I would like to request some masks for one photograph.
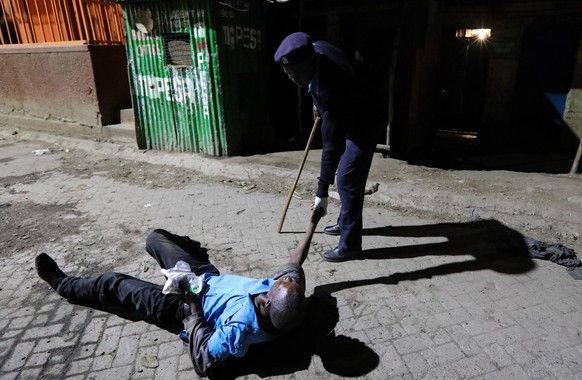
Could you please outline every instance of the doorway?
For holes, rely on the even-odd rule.
[[[486,29],[455,29],[449,28],[444,31],[441,43],[441,52],[440,63],[437,76],[437,87],[434,129],[437,138],[475,140],[479,135],[481,126],[489,60],[489,51],[487,39],[490,34],[480,38],[475,31]]]

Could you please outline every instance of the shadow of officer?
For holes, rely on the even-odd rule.
[[[448,240],[444,242],[370,249],[363,251],[359,259],[379,260],[390,259],[402,259],[429,256],[450,256],[471,255],[474,259],[440,265],[406,273],[396,273],[386,276],[369,279],[341,282],[328,284],[316,287],[316,291],[327,294],[354,287],[377,284],[397,284],[401,281],[408,281],[428,278],[450,274],[489,269],[499,273],[512,274],[525,273],[534,269],[536,265],[531,258],[523,235],[495,220],[484,220],[475,222],[459,223],[443,223],[427,225],[409,226],[390,226],[374,228],[364,230],[363,234],[368,236],[413,237],[444,237]]]

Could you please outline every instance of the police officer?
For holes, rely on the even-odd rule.
[[[314,206],[327,210],[329,187],[333,182],[337,170],[337,186],[340,197],[341,207],[337,225],[325,227],[324,232],[330,235],[340,235],[338,246],[322,255],[324,261],[339,262],[358,258],[362,249],[362,216],[365,187],[374,152],[383,123],[380,92],[370,80],[364,76],[363,71],[340,50],[327,42],[321,40],[313,42],[309,34],[297,32],[289,35],[282,41],[274,56],[275,61],[279,64],[290,79],[300,87],[306,87],[312,96],[315,111],[322,119],[322,157]]]

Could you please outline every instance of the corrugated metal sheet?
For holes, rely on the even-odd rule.
[[[266,103],[268,83],[264,46],[266,15],[266,6],[264,1],[244,1],[218,2],[220,20],[219,31],[220,39],[218,44],[220,60],[220,75],[224,89],[223,93],[225,121],[227,125],[226,131],[227,137],[233,151],[251,150],[269,142],[271,131],[267,124],[267,108]],[[238,125],[238,128],[229,128],[233,125]]]
[[[262,60],[262,38],[264,19],[264,7],[262,3],[236,0],[220,2],[205,0],[192,1],[175,0],[124,4],[127,39],[127,51],[136,119],[136,133],[138,137],[138,145],[142,148],[201,152],[216,156],[238,153],[243,147],[243,135],[248,135],[242,122],[249,111],[240,107],[241,97],[248,99],[254,87],[260,86],[264,89],[264,76],[248,89],[241,87],[239,77],[245,73],[259,74],[264,64]],[[256,106],[254,112],[267,113]],[[256,128],[264,123],[245,127]],[[259,99],[255,98],[258,104],[266,103]],[[260,28],[253,27],[258,21]]]

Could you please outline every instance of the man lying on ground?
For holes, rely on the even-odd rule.
[[[163,270],[173,268],[179,260],[189,265],[192,272],[202,280],[202,292],[196,295],[174,294],[162,294],[163,286],[120,273],[112,272],[89,278],[83,278],[66,275],[51,257],[44,252],[36,257],[35,264],[37,274],[70,303],[108,312],[132,321],[144,321],[181,336],[188,343],[190,355],[196,371],[201,376],[211,376],[215,369],[231,357],[244,357],[250,345],[272,340],[302,323],[305,312],[305,276],[301,266],[306,258],[313,234],[324,210],[314,206],[307,230],[296,248],[291,251],[289,263],[283,266],[273,278],[254,279],[230,274],[222,274],[209,260],[205,250],[200,247],[200,243],[185,236],[179,236],[161,229],[154,230],[147,238],[146,250],[158,263]]]

